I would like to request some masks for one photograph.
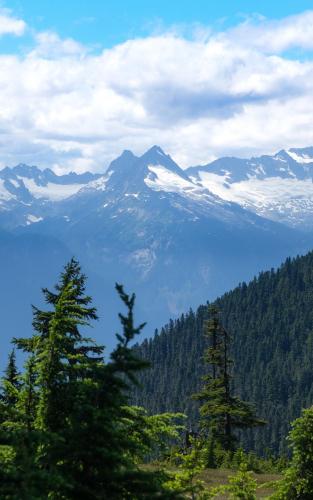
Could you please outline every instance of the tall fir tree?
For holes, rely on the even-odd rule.
[[[27,498],[29,490],[33,498],[95,499],[176,498],[175,492],[170,492],[163,486],[166,478],[164,473],[143,471],[137,464],[138,459],[148,447],[149,433],[145,434],[145,442],[134,435],[134,430],[145,422],[140,413],[129,407],[127,393],[131,384],[136,383],[136,375],[147,363],[136,357],[130,345],[135,336],[139,334],[144,325],[134,326],[133,312],[135,301],[135,295],[128,296],[121,285],[116,286],[119,295],[127,309],[127,315],[120,314],[123,333],[117,335],[117,344],[108,363],[103,361],[103,348],[81,334],[80,327],[87,327],[91,320],[97,319],[96,309],[91,306],[91,298],[85,294],[85,277],[81,272],[78,262],[72,259],[62,274],[54,292],[44,289],[43,293],[50,308],[46,310],[34,309],[34,334],[29,338],[14,339],[16,346],[29,354],[16,407],[18,411],[17,418],[6,421],[4,427],[11,430],[7,444],[12,453],[11,467],[2,468],[7,491],[15,485],[16,498]],[[19,449],[19,441],[23,444]]]
[[[233,363],[230,357],[230,347],[231,339],[228,333],[221,323],[219,311],[214,305],[210,305],[208,311],[209,319],[204,322],[204,332],[207,342],[207,346],[204,353],[204,361],[208,367],[208,371],[203,378],[204,383],[201,391],[193,395],[193,398],[200,401],[200,424],[212,444],[221,446],[223,450],[234,451],[236,446],[237,440],[236,430],[252,427],[265,424],[265,422],[256,417],[253,407],[248,403],[243,401],[233,394],[232,383],[232,368]]]

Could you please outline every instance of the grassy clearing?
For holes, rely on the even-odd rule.
[[[229,469],[204,469],[199,475],[199,479],[203,480],[205,484],[208,488],[212,487],[216,487],[220,485],[224,485],[228,484],[228,477],[236,475],[236,471]],[[259,474],[253,473],[253,476],[259,486],[260,486],[266,483],[279,481],[282,477],[282,476],[278,474],[262,473]],[[258,499],[265,499],[273,493],[274,493],[274,487],[263,487],[257,489],[256,495]],[[154,465],[150,464],[148,465],[144,465],[143,468],[152,470],[158,467]],[[222,495],[222,494],[215,498],[218,500],[225,500],[228,498],[227,495]],[[174,467],[168,467],[167,470],[172,473],[178,471],[178,469]]]
[[[228,477],[236,474],[236,471],[224,469],[205,469],[199,476],[205,483],[207,487],[214,487],[228,483]],[[281,475],[275,474],[271,474],[268,473],[264,474],[253,474],[253,476],[259,485],[270,482],[277,481],[281,479]],[[257,490],[257,499],[264,499],[274,492],[273,488],[264,487]],[[220,500],[228,498],[226,495],[221,495],[216,499]]]

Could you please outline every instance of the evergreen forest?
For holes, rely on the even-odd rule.
[[[240,439],[244,447],[261,455],[272,454],[277,455],[286,454],[288,450],[287,435],[290,429],[290,422],[301,415],[301,409],[313,405],[313,252],[305,256],[287,260],[279,269],[262,273],[248,284],[244,283],[216,300],[214,304],[220,311],[223,325],[231,337],[231,354],[235,376],[232,382],[236,394],[255,405],[257,415],[267,421],[267,425],[246,430]],[[151,363],[151,367],[140,374],[141,388],[135,390],[133,399],[136,404],[143,405],[151,412],[180,411],[188,415],[191,428],[197,430],[198,403],[191,396],[201,387],[201,378],[205,373],[205,363],[203,357],[206,340],[202,329],[208,315],[208,304],[199,307],[195,312],[191,310],[175,321],[171,321],[151,338],[136,346],[136,352]]]
[[[137,325],[134,316],[136,295],[127,293],[122,284],[116,284],[116,291],[121,300],[120,329],[113,352],[105,354],[104,348],[87,335],[88,329],[98,318],[92,299],[86,292],[86,278],[74,257],[64,268],[53,290],[43,289],[46,308],[33,307],[33,335],[12,339],[12,349],[1,379],[0,396],[0,500],[79,499],[119,500],[180,499],[237,499],[308,500],[313,498],[313,419],[311,362],[313,258],[312,254],[286,262],[280,269],[262,274],[248,285],[244,284],[211,304],[206,304],[164,327],[153,339],[133,345],[146,324]],[[24,364],[21,368],[16,360],[17,351],[23,353]]]

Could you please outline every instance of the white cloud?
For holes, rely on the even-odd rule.
[[[309,50],[313,50],[313,11],[307,11],[300,14],[287,17],[281,20],[267,20],[263,18],[249,18],[243,23],[229,32],[227,36],[231,35],[232,39],[239,39],[241,43],[246,43],[263,51],[268,53],[273,52],[279,53],[294,48],[299,48]]]
[[[0,36],[10,34],[17,36],[22,36],[26,29],[26,24],[23,20],[15,18],[11,14],[9,10],[5,9],[0,9]]]
[[[85,54],[86,50],[83,45],[71,39],[61,39],[56,33],[52,32],[41,32],[35,35],[36,45],[34,49],[30,55],[33,57],[44,57],[52,59],[64,56],[72,56]]]
[[[301,60],[288,58],[286,51],[295,47],[305,50],[313,48],[313,12],[306,13],[276,21],[253,19],[222,33],[204,30],[193,39],[172,32],[128,41],[96,55],[72,39],[61,39],[57,34],[50,32],[36,34],[34,47],[24,55],[0,55],[0,165],[14,164],[20,161],[55,168],[58,172],[75,169],[103,170],[110,160],[126,148],[140,154],[153,144],[159,144],[185,166],[206,161],[225,154],[244,155],[272,152],[283,147],[313,145],[313,61],[308,58]]]

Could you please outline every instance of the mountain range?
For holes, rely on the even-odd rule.
[[[192,180],[209,189],[223,199],[235,202],[261,216],[295,227],[310,231],[313,227],[313,146],[308,148],[283,150],[272,156],[263,156],[246,160],[234,158],[222,158],[203,166],[193,167],[188,168],[186,172]]]
[[[90,278],[90,291],[106,322],[106,334],[96,325],[94,332],[97,339],[111,347],[118,308],[113,290],[115,281],[123,282],[127,290],[137,292],[137,318],[148,321],[147,336],[167,319],[218,295],[262,270],[277,265],[288,256],[306,252],[313,246],[312,222],[313,202],[313,148],[294,149],[252,159],[222,158],[206,165],[183,169],[157,145],[139,157],[126,150],[101,175],[92,173],[57,175],[50,169],[42,170],[34,166],[20,165],[0,170],[0,237],[3,242],[0,269],[3,291],[1,328],[7,339],[31,325],[30,302],[40,303],[40,286],[51,286],[62,266],[71,255],[75,255],[81,262],[86,273]],[[26,303],[18,316],[13,314],[14,306]],[[6,289],[12,289],[11,294],[5,294]]]

